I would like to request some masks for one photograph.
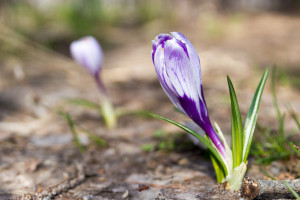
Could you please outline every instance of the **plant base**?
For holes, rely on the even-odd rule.
[[[239,190],[243,181],[247,167],[247,163],[242,162],[241,165],[233,169],[225,179],[225,180],[227,183],[226,188],[230,189],[231,190],[235,190],[233,191]]]
[[[115,114],[114,109],[111,103],[108,99],[102,99],[101,104],[101,113],[105,123],[107,127],[111,129],[111,128],[115,128],[117,123],[116,115]]]

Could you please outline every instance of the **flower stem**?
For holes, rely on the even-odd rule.
[[[105,97],[101,99],[100,106],[100,111],[104,121],[105,125],[110,129],[115,128],[117,124],[117,119],[116,114],[114,110],[113,106],[110,101],[107,97]]]
[[[117,121],[117,117],[113,106],[108,96],[108,94],[105,87],[100,78],[99,73],[95,73],[94,76],[95,81],[100,92],[101,97],[100,108],[100,112],[104,120],[105,125],[110,129],[116,127]]]
[[[94,79],[96,83],[99,90],[100,90],[101,96],[102,94],[107,96],[107,92],[105,87],[104,86],[104,85],[101,80],[100,77],[99,73],[95,73],[94,75]]]

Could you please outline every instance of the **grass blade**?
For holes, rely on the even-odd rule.
[[[297,125],[297,126],[300,131],[300,122],[298,116],[291,105],[289,105],[288,108],[290,114],[293,119]]]
[[[75,129],[75,124],[73,120],[72,120],[70,115],[69,113],[59,112],[60,115],[65,118],[72,133],[74,138],[75,143],[77,146],[80,152],[83,153],[85,152],[85,149],[83,145],[82,145],[78,136],[78,134]]]
[[[243,133],[241,116],[239,106],[234,88],[229,76],[227,76],[227,78],[229,89],[231,101],[231,126],[232,146],[233,164],[233,168],[237,167],[241,164],[242,160],[243,146]]]
[[[286,142],[287,138],[287,137],[285,133],[285,114],[283,114],[280,116],[280,120],[278,121],[279,125],[279,136],[278,140],[279,142],[278,144],[280,145],[280,149],[285,149],[285,148],[287,141]]]
[[[215,158],[221,165],[223,170],[224,170],[225,175],[229,174],[225,163],[223,159],[222,158],[221,154],[216,150],[214,146],[212,146],[208,140],[207,140],[198,133],[197,132],[192,130],[186,126],[170,119],[164,117],[151,113],[147,113],[147,115],[153,117],[167,122],[175,125],[185,131],[191,134],[198,139],[208,148],[211,153]]]
[[[96,109],[96,110],[100,109],[99,105],[97,103],[84,99],[77,98],[73,99],[67,99],[67,101],[68,103],[84,107],[92,109]]]
[[[300,197],[296,191],[294,190],[293,189],[286,181],[283,181],[283,183],[293,195],[297,200],[300,200]]]
[[[269,68],[267,68],[264,73],[257,88],[255,93],[250,107],[246,119],[244,127],[243,146],[243,161],[246,162],[248,157],[252,139],[255,128],[256,123],[257,119],[259,106],[264,87],[268,76]]]
[[[104,147],[108,147],[108,143],[100,137],[85,129],[80,127],[81,130],[88,135],[89,138],[99,146]]]
[[[296,153],[300,155],[300,147],[296,145],[292,142],[290,142],[289,145]]]
[[[278,121],[280,121],[281,117],[281,113],[279,108],[276,94],[275,83],[276,67],[275,65],[272,69],[271,78],[271,88],[273,103],[276,110],[276,113]]]
[[[279,107],[277,98],[275,84],[276,78],[276,67],[275,65],[272,69],[271,74],[271,85],[272,99],[274,107],[276,111],[277,118],[279,131],[279,140],[280,148],[284,148],[286,142],[286,138],[284,130],[285,114],[281,114],[280,108]]]

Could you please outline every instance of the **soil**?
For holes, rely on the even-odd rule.
[[[1,39],[2,51],[9,51],[4,47],[11,47],[16,54],[3,55],[0,62],[1,69],[0,82],[0,199],[33,199],[35,194],[56,186],[69,179],[76,176],[76,166],[83,166],[85,178],[79,181],[71,188],[53,197],[55,199],[183,199],[241,199],[239,192],[232,192],[225,190],[223,185],[217,185],[212,165],[205,150],[193,145],[181,131],[172,125],[153,119],[132,115],[126,115],[119,118],[117,128],[108,131],[97,111],[68,104],[65,98],[83,98],[97,102],[100,96],[92,79],[84,70],[69,58],[45,49],[27,41],[15,39],[14,43],[8,40]],[[245,117],[255,89],[264,68],[268,65],[276,64],[283,70],[300,75],[300,37],[300,18],[271,13],[254,16],[243,16],[241,22],[233,23],[223,28],[222,36],[216,39],[207,39],[200,23],[191,27],[187,25],[179,31],[188,36],[199,53],[201,61],[204,92],[211,119],[218,122],[224,132],[230,133],[230,105],[226,82],[226,74],[230,76],[235,85],[243,117]],[[158,26],[155,22],[139,31],[139,36],[133,36],[131,32],[124,34],[125,40],[130,42],[106,53],[102,77],[112,100],[116,108],[126,110],[147,110],[181,122],[189,120],[173,110],[172,104],[159,85],[150,59],[151,41],[159,32],[155,33],[151,28]],[[65,120],[57,114],[59,110],[68,111],[76,123],[101,137],[109,143],[109,147],[98,147],[84,133],[80,133],[80,140],[85,144],[86,152],[81,153],[73,142],[73,138]],[[264,93],[259,114],[259,123],[276,129],[276,116],[268,83]],[[284,111],[286,103],[290,103],[296,112],[300,110],[300,89],[290,84],[277,86],[280,106]],[[159,140],[153,135],[157,131],[163,131],[170,138],[175,138],[173,150],[159,150]],[[282,162],[278,161],[267,167],[267,171],[275,176],[288,172],[287,168],[291,161]],[[247,175],[257,178],[266,178],[251,156],[249,162]],[[287,116],[286,128],[291,131],[295,129],[295,123]],[[157,147],[150,151],[142,150],[146,144],[152,144]],[[229,18],[218,18],[226,24]]]

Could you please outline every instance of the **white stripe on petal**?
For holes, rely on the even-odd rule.
[[[198,56],[194,48],[187,38],[180,33],[173,32],[173,38],[165,40],[162,45],[158,41],[158,36],[153,43],[155,46],[154,65],[160,82],[164,90],[175,106],[183,110],[179,102],[179,98],[187,97],[192,101],[190,102],[195,102],[196,108],[202,121],[204,116],[201,115],[200,101],[204,103],[204,99],[202,96],[202,86],[201,76],[200,61]],[[207,112],[206,108],[202,108],[204,112],[207,116]],[[186,45],[186,50],[182,45]],[[164,48],[161,47],[164,45]]]
[[[174,104],[176,106],[182,109],[179,103],[178,98],[176,95],[178,95],[178,93],[174,93],[174,89],[169,77],[166,73],[166,69],[164,57],[164,51],[161,46],[158,46],[154,56],[154,63],[155,69],[159,79],[159,81],[161,85],[165,92]]]
[[[200,60],[195,49],[189,40],[182,34],[178,32],[173,32],[170,34],[176,38],[186,45],[190,60],[191,65],[191,69],[189,70],[192,70],[194,75],[199,77],[198,79],[194,79],[194,84],[199,86],[198,89],[199,96],[203,101],[201,94],[201,89],[200,85],[202,85],[201,73],[201,69]]]
[[[191,63],[184,50],[178,43],[176,39],[165,41],[165,49],[164,51],[166,68],[166,72],[175,90],[174,92],[176,92],[182,97],[185,95],[190,99],[194,101],[201,119],[202,120],[201,112],[200,107],[200,102],[198,102],[203,99],[201,93],[200,61],[198,65],[194,65],[198,63]]]

